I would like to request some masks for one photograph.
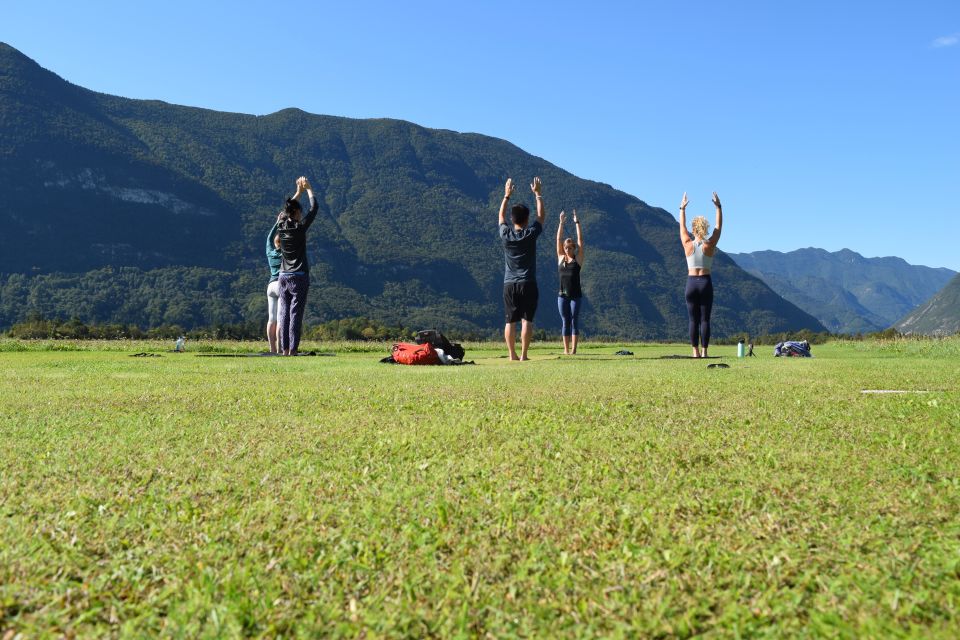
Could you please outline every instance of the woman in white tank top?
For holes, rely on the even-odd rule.
[[[716,223],[714,232],[707,239],[708,224],[705,217],[699,216],[692,221],[693,236],[687,231],[685,210],[688,203],[687,194],[684,193],[680,208],[680,236],[687,262],[688,276],[685,293],[689,319],[689,333],[694,358],[707,357],[710,334],[710,319],[713,301],[713,286],[710,274],[722,228],[722,210],[718,195],[714,191],[712,200],[716,210]]]

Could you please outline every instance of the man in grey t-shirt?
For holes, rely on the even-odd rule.
[[[535,176],[531,189],[536,197],[537,211],[536,220],[528,227],[529,209],[525,204],[512,205],[510,212],[511,224],[506,221],[507,206],[512,195],[514,187],[511,179],[506,180],[505,193],[499,211],[499,236],[503,245],[505,261],[504,290],[505,323],[504,336],[511,360],[528,360],[527,353],[533,330],[533,322],[539,297],[536,279],[536,242],[542,231],[546,213],[542,199],[540,178]],[[521,353],[518,359],[515,348],[516,329],[514,324],[521,321]]]

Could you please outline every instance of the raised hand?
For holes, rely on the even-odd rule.
[[[575,225],[579,223],[579,220],[577,214],[576,209],[573,209],[573,217],[572,219]]]
[[[504,197],[509,198],[512,194],[514,189],[514,185],[512,179],[508,178],[505,184],[505,188]]]
[[[542,188],[541,181],[539,177],[535,177],[532,184],[530,186],[533,192],[537,197],[541,197],[541,192]]]
[[[561,226],[565,223],[566,217],[565,211],[561,210],[559,214],[559,222]]]
[[[713,194],[712,201],[716,208],[722,208],[721,205],[719,198],[716,192],[713,192]]]
[[[687,193],[685,192],[684,192],[680,207],[681,210],[685,209],[689,202],[687,197]]]

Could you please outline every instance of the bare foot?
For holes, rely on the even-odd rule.
[[[523,356],[518,360],[523,361],[529,361],[529,357]]]

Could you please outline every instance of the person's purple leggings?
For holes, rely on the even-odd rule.
[[[710,274],[702,276],[688,276],[685,292],[685,296],[689,318],[689,332],[691,344],[695,349],[699,342],[705,348],[709,347],[710,331],[710,322],[714,293],[712,282]]]
[[[278,331],[279,347],[281,352],[289,351],[293,353],[297,351],[299,345],[309,284],[309,276],[305,274],[295,274],[281,273],[279,277],[279,291]]]

